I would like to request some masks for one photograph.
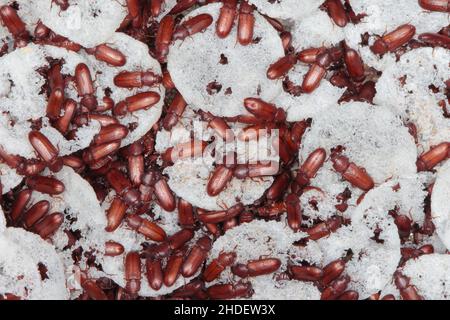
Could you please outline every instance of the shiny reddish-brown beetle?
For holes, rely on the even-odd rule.
[[[92,110],[97,107],[97,100],[94,95],[95,91],[91,75],[88,67],[85,63],[81,63],[76,66],[75,72],[75,78],[78,94],[81,98],[81,104],[90,110]]]
[[[234,274],[242,278],[258,276],[272,273],[279,269],[281,265],[281,261],[276,258],[261,258],[263,259],[253,260],[250,261],[246,264],[238,264],[234,265],[231,269]]]
[[[40,201],[35,204],[24,213],[22,218],[23,222],[25,228],[29,229],[30,228],[38,221],[47,214],[50,208],[50,204],[47,200],[44,200]]]
[[[124,274],[124,278],[126,282],[125,288],[129,294],[136,297],[141,287],[141,263],[139,254],[136,252],[130,252],[125,256],[124,266],[125,270]]]
[[[64,215],[61,213],[53,213],[51,214],[46,216],[38,222],[33,226],[33,231],[40,235],[43,239],[46,239],[56,232],[64,221]]]
[[[343,272],[345,268],[345,261],[343,260],[336,260],[331,262],[323,268],[323,276],[321,280],[321,283],[325,286],[329,285],[332,281],[338,278]]]
[[[151,87],[162,82],[162,77],[150,70],[146,71],[137,71],[131,72],[127,71],[123,71],[118,74],[114,77],[114,84],[119,87],[128,88],[141,88],[145,86]]]
[[[218,165],[215,169],[208,181],[207,187],[206,189],[209,196],[215,196],[221,193],[225,189],[226,185],[230,182],[233,177],[233,169],[229,168],[225,165]]]
[[[346,47],[344,51],[344,61],[346,65],[349,76],[355,80],[356,81],[360,81],[364,79],[364,71],[365,73],[363,61],[360,56],[356,50],[352,49],[353,48]]]
[[[231,252],[227,253],[222,251],[216,259],[212,260],[210,264],[208,265],[203,273],[203,278],[206,282],[210,282],[214,280],[219,277],[219,276],[225,269],[233,264],[236,258],[236,254],[235,252]]]
[[[366,191],[371,190],[374,186],[374,182],[372,178],[368,175],[365,169],[359,167],[352,162],[350,162],[348,158],[342,155],[336,153],[332,153],[331,158],[332,163],[333,161],[333,168],[342,175],[343,178],[349,182],[354,186]]]
[[[162,263],[160,259],[156,259],[148,258],[146,261],[146,274],[149,285],[152,289],[157,291],[158,290],[162,287],[163,282],[163,278]]]
[[[86,49],[86,52],[95,56],[96,59],[100,61],[106,62],[106,63],[116,67],[120,67],[125,65],[127,60],[124,54],[118,50],[111,47],[105,44],[101,44],[93,48]]]
[[[338,217],[333,217],[324,222],[319,223],[305,230],[304,231],[309,234],[309,239],[313,240],[317,240],[321,238],[325,237],[329,235],[333,232],[337,230],[341,225],[341,219]]]
[[[57,172],[61,170],[63,164],[62,159],[58,157],[59,151],[54,146],[43,134],[38,131],[31,131],[28,138],[31,144],[36,151],[39,155],[47,164],[52,171]]]
[[[191,36],[197,33],[202,32],[208,28],[212,24],[213,20],[212,16],[208,14],[200,14],[200,15],[190,18],[177,27],[173,33],[173,41],[178,40],[184,40],[186,37]]]
[[[321,300],[332,300],[337,299],[340,295],[344,293],[350,281],[350,278],[346,275],[345,275],[331,282],[329,286],[325,288],[321,295]]]
[[[176,15],[194,6],[198,1],[199,0],[179,0],[175,6],[173,7],[169,13],[169,14],[174,15]]]
[[[148,220],[144,219],[137,215],[133,214],[129,214],[126,219],[129,227],[144,235],[146,237],[154,241],[161,242],[165,240],[167,236],[164,230],[155,223]]]
[[[251,284],[252,283],[246,283],[241,282],[234,284],[216,284],[207,288],[207,295],[212,299],[231,299],[241,297],[249,297],[253,294],[253,290]]]
[[[292,53],[294,54],[289,54],[281,58],[277,61],[269,66],[269,67],[267,71],[267,78],[272,80],[280,78],[286,75],[293,67],[297,62],[297,58],[296,54]]]
[[[238,33],[237,35],[239,43],[244,46],[249,45],[253,40],[254,27],[255,23],[255,18],[253,14],[254,8],[245,0],[241,2],[239,9],[238,26]]]
[[[335,23],[337,25],[341,27],[345,27],[346,26],[348,22],[348,18],[344,7],[341,1],[342,0],[326,0],[325,2],[325,6],[327,9],[328,13]]]
[[[62,193],[66,189],[63,183],[55,178],[51,177],[43,176],[34,176],[26,179],[26,183],[28,187],[39,192],[48,194],[53,195],[57,195]]]
[[[449,36],[437,33],[424,33],[420,35],[419,35],[418,39],[430,45],[435,47],[438,46],[448,49],[450,49],[450,38]]]
[[[301,227],[302,217],[300,202],[298,195],[292,193],[287,196],[285,201],[286,203],[287,219],[289,227],[294,231],[298,231]]]
[[[175,21],[172,15],[166,15],[160,22],[155,41],[155,51],[158,61],[163,62],[165,61],[169,50],[169,46],[172,40],[174,30],[175,26]]]
[[[107,225],[105,229],[108,232],[112,232],[117,229],[125,216],[125,214],[128,208],[128,205],[119,197],[115,197],[112,202],[108,210],[107,211]]]
[[[447,0],[418,0],[420,6],[425,9],[430,11],[445,12],[450,12],[450,2]]]
[[[164,272],[163,281],[165,285],[165,286],[169,287],[173,285],[176,281],[180,275],[180,270],[183,263],[184,254],[184,250],[177,250],[171,254],[167,261],[167,263]]]
[[[27,43],[30,37],[25,25],[22,20],[18,15],[15,9],[7,5],[3,5],[5,6],[0,7],[0,17],[7,28],[14,38],[16,47],[24,47]]]
[[[163,120],[163,126],[165,130],[170,130],[177,124],[179,119],[182,115],[187,105],[187,104],[182,95],[178,92],[177,93],[168,108],[167,113],[164,119]]]
[[[32,192],[33,191],[29,189],[25,189],[21,191],[20,191],[17,196],[14,202],[9,215],[13,223],[17,222],[21,216],[24,210],[31,199]]]
[[[233,218],[243,212],[244,208],[244,206],[240,203],[239,203],[235,205],[226,210],[218,211],[211,211],[209,212],[199,208],[197,209],[198,215],[198,220],[204,223],[211,223],[215,224],[226,221],[232,218]]]
[[[410,279],[402,274],[399,270],[394,273],[394,282],[396,286],[399,290],[401,296],[403,300],[423,300],[423,297],[420,296],[417,291],[416,287],[410,284]]]
[[[115,168],[113,168],[106,173],[106,178],[109,183],[119,196],[121,196],[125,203],[132,205],[136,204],[139,200],[140,195],[137,189],[133,188],[132,184],[128,178],[119,170]]]
[[[224,0],[220,12],[219,17],[216,24],[216,33],[219,38],[224,38],[228,36],[231,31],[233,27],[237,12],[237,0]]]
[[[184,277],[190,277],[195,274],[206,259],[208,254],[211,249],[212,242],[210,238],[206,236],[204,236],[197,241],[192,248],[185,260],[182,266],[181,273]]]
[[[448,157],[448,153],[450,150],[450,143],[444,142],[432,148],[428,151],[420,155],[416,163],[418,171],[427,171],[432,169],[438,164],[444,160]]]
[[[286,118],[286,114],[282,108],[278,108],[274,105],[264,101],[258,98],[244,98],[244,104],[245,108],[251,113],[257,117],[263,120],[273,122],[271,121],[279,122],[283,122]]]
[[[318,148],[311,153],[304,162],[299,169],[296,177],[296,181],[300,186],[304,186],[308,185],[311,179],[316,175],[318,171],[323,165],[325,161],[326,155],[326,151],[322,148]]]
[[[292,265],[290,266],[289,267],[289,272],[292,276],[294,279],[302,281],[316,281],[320,280],[323,275],[323,270],[317,267],[311,266],[298,266]]]
[[[144,109],[147,109],[153,106],[159,102],[161,98],[157,92],[150,91],[148,92],[142,92],[126,98],[125,100],[118,103],[113,109],[113,114],[117,116],[123,116],[129,113]]]
[[[113,241],[107,241],[105,244],[105,250],[104,254],[107,256],[112,256],[112,257],[120,255],[124,252],[124,247],[120,243]]]
[[[370,48],[375,54],[383,54],[389,51],[391,52],[395,50],[409,41],[414,35],[416,31],[415,27],[413,25],[405,24],[386,34],[380,38],[376,40]]]

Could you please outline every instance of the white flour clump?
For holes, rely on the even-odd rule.
[[[206,191],[208,180],[213,170],[212,157],[194,160],[181,160],[171,167],[167,167],[163,172],[169,176],[168,183],[171,189],[180,197],[191,203],[194,206],[208,210],[221,210],[226,209],[240,202],[245,205],[251,204],[263,195],[264,191],[269,188],[273,181],[273,177],[249,178],[242,180],[233,178],[224,190],[218,195],[214,197],[209,196]]]
[[[159,102],[147,109],[143,109],[117,118],[122,125],[128,126],[132,124],[137,124],[134,130],[130,130],[128,134],[121,142],[121,147],[127,146],[140,138],[151,129],[151,128],[160,118],[165,95],[165,89],[161,83],[150,88],[148,87],[128,89],[115,86],[114,81],[114,77],[122,71],[128,71],[132,72],[137,71],[151,71],[158,75],[162,75],[160,64],[155,59],[150,56],[147,45],[128,36],[122,33],[114,33],[112,37],[107,41],[108,46],[120,51],[126,58],[126,64],[121,67],[113,67],[104,62],[98,60],[92,55],[84,55],[92,67],[91,70],[92,75],[95,79],[96,91],[96,95],[100,104],[105,95],[106,91],[111,92],[110,98],[113,99],[116,105],[127,98],[141,92],[146,92],[150,91],[158,93],[161,96]]]
[[[208,5],[195,10],[186,16],[183,21],[195,16],[206,13],[211,15],[215,21],[202,33],[198,33],[181,41],[176,41],[172,44],[168,57],[168,69],[175,85],[185,99],[193,108],[208,111],[218,116],[236,116],[247,112],[243,104],[243,100],[248,97],[259,97],[266,101],[271,101],[282,92],[281,82],[269,80],[266,75],[268,66],[281,58],[284,54],[280,38],[272,26],[258,13],[254,12],[255,19],[254,36],[259,42],[244,47],[237,43],[237,22],[229,35],[224,39],[220,39],[215,33],[215,27],[221,4],[217,3]],[[209,84],[215,84],[218,89],[208,93]]]
[[[216,196],[209,196],[207,192],[207,184],[218,160],[222,160],[225,151],[236,150],[238,157],[239,163],[246,163],[256,159],[273,161],[278,164],[278,155],[269,155],[274,147],[266,144],[264,138],[256,143],[246,143],[239,140],[226,144],[216,134],[213,130],[207,128],[207,122],[200,121],[188,107],[176,126],[169,132],[163,129],[157,133],[155,150],[163,154],[169,147],[188,142],[193,139],[206,141],[210,140],[212,136],[216,135],[216,145],[211,143],[202,155],[192,158],[178,160],[172,165],[165,168],[163,172],[169,176],[168,183],[172,191],[179,197],[183,198],[194,206],[208,210],[222,210],[233,206],[239,202],[248,206],[261,197],[266,189],[272,184],[273,178],[268,176],[240,179],[233,177],[222,192]],[[231,124],[231,128],[237,136],[242,126]],[[214,148],[215,156],[210,153]],[[267,153],[261,151],[264,147]]]
[[[403,268],[402,274],[410,278],[410,283],[416,287],[419,295],[428,300],[448,300],[450,297],[450,255],[446,254],[426,254],[428,255],[423,255],[416,259],[412,259],[407,262]]]
[[[172,9],[177,3],[177,0],[163,0],[161,4],[161,11],[159,15],[154,18],[159,22],[164,18],[164,16],[168,15],[169,13]]]
[[[384,288],[391,279],[400,259],[400,241],[397,228],[392,217],[387,213],[400,203],[392,189],[393,183],[389,182],[368,192],[362,201],[354,211],[351,218],[351,225],[341,228],[327,238],[323,238],[318,241],[324,255],[324,263],[326,264],[337,259],[342,258],[351,253],[351,258],[346,264],[345,272],[351,277],[349,288],[359,292],[360,299],[364,299]],[[407,201],[402,207],[411,206]]]
[[[433,189],[431,199],[431,211],[433,222],[436,228],[436,232],[442,241],[450,251],[450,205],[449,207],[450,199],[450,161],[447,161],[439,170]]]
[[[73,265],[71,250],[65,251],[63,249],[67,244],[68,239],[63,230],[79,231],[81,234],[81,238],[76,245],[81,247],[86,251],[96,250],[99,251],[103,250],[104,244],[100,236],[106,226],[106,216],[97,199],[95,191],[88,182],[68,167],[65,167],[53,176],[65,184],[65,191],[60,195],[52,197],[48,195],[33,191],[31,203],[35,203],[41,200],[46,200],[50,202],[50,208],[49,212],[60,212],[64,214],[65,218],[63,224],[51,238],[58,252],[62,254],[66,266]],[[86,257],[80,262],[80,267],[84,267]]]
[[[41,277],[38,271],[38,267],[35,262],[20,245],[2,234],[0,237],[0,252],[2,253],[0,256],[0,296],[8,293],[19,297],[26,300],[36,300],[41,299],[42,287],[42,282]]]
[[[29,159],[36,157],[34,150],[28,140],[28,134],[31,130],[31,124],[28,120],[37,120],[42,119],[42,126],[40,130],[60,151],[60,155],[67,155],[87,147],[92,139],[100,129],[99,123],[94,122],[77,130],[75,139],[69,141],[50,125],[46,114],[47,98],[42,88],[46,80],[37,70],[41,68],[49,68],[47,57],[64,60],[61,70],[62,74],[74,76],[76,65],[87,62],[80,55],[62,48],[29,44],[28,46],[16,50],[0,59],[0,108],[0,141],[6,141],[1,145],[8,153],[22,156]],[[78,100],[74,85],[68,85],[65,91],[66,97]]]
[[[48,46],[41,46],[33,44],[29,44],[28,46],[18,49],[11,53],[2,57],[0,60],[1,67],[0,72],[0,110],[4,112],[8,112],[12,120],[16,121],[36,120],[44,116],[46,112],[47,98],[41,89],[45,82],[44,77],[37,72],[37,69],[48,66],[48,62],[46,58],[49,54],[47,50]],[[74,74],[76,64],[85,61],[77,54],[60,48],[59,53],[65,52],[64,60],[70,61],[74,60],[76,61],[70,73]],[[52,58],[63,58],[59,57],[55,56]]]
[[[293,37],[293,45],[296,50],[301,50],[313,47],[330,47],[337,44],[344,39],[344,35],[343,28],[336,25],[326,12],[321,11],[317,11],[295,23],[291,32]]]
[[[392,31],[402,24],[413,24],[416,28],[416,35],[427,32],[437,32],[442,28],[448,25],[450,21],[448,14],[440,12],[436,12],[428,11],[420,7],[419,1],[401,0],[393,0],[380,2],[376,2],[368,0],[351,0],[351,6],[355,14],[365,14],[360,23],[356,24],[348,24],[346,29],[350,29],[355,28],[361,34],[367,32],[371,34],[383,35],[387,32]],[[360,42],[361,38],[357,39],[348,39],[356,41]]]
[[[37,235],[19,228],[9,228],[4,232],[4,236],[21,247],[29,256],[38,267],[41,274],[42,284],[42,290],[39,299],[48,300],[64,300],[68,299],[69,295],[68,289],[66,287],[65,270],[61,259],[55,250],[54,246],[45,241]]]
[[[415,162],[417,157],[417,151],[413,139],[397,117],[387,108],[383,106],[374,106],[359,102],[352,102],[331,108],[314,119],[311,127],[304,137],[299,157],[300,163],[304,162],[310,153],[320,147],[324,148],[329,156],[331,149],[340,146],[345,147],[341,154],[347,157],[358,166],[363,166],[376,183],[381,183],[389,178],[404,175],[410,175],[416,172]]]
[[[0,6],[17,4],[18,9],[16,10],[17,14],[20,18],[25,24],[27,31],[31,34],[33,34],[35,26],[39,20],[39,17],[36,12],[35,8],[34,1],[24,0],[0,0]],[[9,31],[5,26],[4,28],[6,34],[10,35],[10,39],[12,36]],[[2,23],[1,30],[5,24]],[[1,39],[4,36],[0,36]],[[4,32],[0,32],[2,34]]]
[[[401,122],[388,108],[380,106],[373,106],[359,101],[330,107],[327,111],[317,115],[313,120],[311,128],[305,133],[299,155],[299,162],[304,163],[309,155],[318,148],[325,148],[328,158],[332,149],[341,146],[345,148],[341,153],[358,166],[363,166],[377,185],[393,177],[410,176],[416,174],[416,165],[417,149],[411,136]],[[335,171],[329,158],[310,181],[310,185],[321,190],[308,190],[300,198],[305,214],[310,217],[330,217],[336,212],[335,205],[341,204],[337,197],[347,189],[351,192],[351,196],[347,202],[350,212],[356,205],[356,201],[363,192],[343,179],[341,174]]]
[[[339,88],[333,85],[328,81],[324,79],[321,82],[318,88],[309,94],[301,94],[297,96],[292,95],[283,91],[273,102],[278,106],[286,110],[287,114],[287,121],[297,121],[309,118],[314,118],[315,116],[328,111],[327,110],[337,104],[338,101],[345,91],[345,88]],[[296,86],[300,86],[302,83],[304,75],[308,72],[309,66],[298,64],[286,75]]]
[[[254,292],[250,300],[320,300],[321,294],[317,287],[312,284],[312,283],[294,280],[285,280],[275,281],[272,277],[274,275],[266,275],[253,278],[251,281]]]
[[[404,121],[413,123],[417,129],[420,152],[428,151],[431,147],[444,141],[450,141],[450,120],[444,116],[443,109],[438,105],[439,101],[446,100],[445,92],[446,84],[450,71],[450,54],[448,50],[438,48],[419,48],[404,54],[397,63],[392,63],[383,73],[376,85],[377,93],[374,99],[375,103],[388,106],[402,117]],[[430,87],[431,85],[439,90],[435,94]]]
[[[129,228],[124,221],[121,226],[113,232],[108,232],[104,231],[102,238],[105,242],[111,240],[119,243],[124,246],[124,254],[113,257],[105,256],[101,254],[96,255],[103,268],[103,272],[92,270],[91,274],[95,277],[105,276],[113,280],[122,287],[125,287],[126,282],[124,278],[124,259],[127,252],[134,251],[141,251],[143,243],[156,243],[148,239],[141,234]],[[153,219],[143,215],[143,219],[148,219],[157,223],[166,233],[168,237],[181,230],[178,224],[178,211],[167,212],[155,204],[151,210],[154,215]],[[199,274],[200,270],[191,277],[185,278],[180,275],[173,285],[169,287],[163,285],[160,289],[156,291],[150,287],[145,275],[145,259],[142,260],[143,269],[142,273],[141,288],[138,295],[149,297],[153,297],[168,294],[187,283]],[[202,236],[206,234],[199,230],[190,241],[186,245],[190,247]],[[101,207],[107,208],[114,195],[111,193]]]
[[[111,0],[94,0],[90,1],[80,0],[70,0],[68,9],[62,12],[58,5],[52,4],[53,0],[33,0],[34,8],[43,23],[56,33],[68,38],[84,47],[91,48],[108,41],[114,33],[128,13],[125,1]]]
[[[423,175],[419,174],[420,175],[403,176],[399,178],[393,179],[383,184],[378,187],[380,194],[382,191],[389,200],[388,202],[390,206],[398,209],[398,214],[406,215],[409,219],[420,226],[422,226],[424,221],[424,202],[427,195],[426,189],[425,178]]]
[[[295,22],[308,16],[314,12],[318,10],[319,6],[324,2],[321,0],[305,0],[301,1],[297,0],[270,1],[264,0],[249,0],[248,2],[256,6],[259,12],[273,18],[291,21]],[[301,7],[301,10],[298,8]]]
[[[235,263],[247,264],[249,260],[257,260],[264,257],[277,258],[281,261],[281,265],[277,273],[285,271],[290,258],[290,252],[295,250],[292,244],[307,235],[301,232],[295,233],[287,226],[283,223],[274,221],[270,221],[254,220],[254,221],[240,225],[229,230],[215,241],[209,257],[207,265],[222,252],[235,252],[237,257]],[[287,285],[272,279],[273,275],[269,275],[258,277],[252,277],[245,279],[255,284],[254,288],[255,292],[253,298],[269,299],[282,298],[277,295],[283,287],[289,288],[288,290],[300,289],[298,293],[300,299],[302,298],[317,299],[319,295],[316,287],[305,285]],[[232,274],[229,267],[221,273],[219,278],[210,283],[211,285],[219,283],[227,283],[231,281],[238,281],[240,278]]]
[[[15,170],[6,165],[7,164],[0,163],[0,176],[1,194],[5,194],[18,185],[23,179],[23,177],[17,174]]]
[[[282,263],[280,271],[285,267],[289,259],[289,251],[292,246],[293,242],[297,241],[305,237],[305,234],[301,232],[294,233],[289,227],[280,222],[272,221],[255,220],[251,222],[242,224],[229,230],[215,241],[208,261],[215,259],[222,252],[235,252],[237,256],[236,263],[242,263],[246,264],[249,260],[256,260],[264,256],[281,259]],[[228,279],[223,273],[220,279]]]
[[[356,49],[359,45],[361,55],[366,64],[379,70],[383,70],[392,63],[396,63],[395,53],[387,53],[381,58],[373,53],[369,47],[376,39],[374,35],[382,36],[387,33],[392,31],[404,24],[408,24],[413,25],[416,29],[415,38],[422,33],[429,32],[435,33],[450,23],[450,19],[448,14],[440,12],[434,12],[425,10],[419,6],[418,1],[403,0],[393,1],[374,2],[369,0],[358,0],[351,1],[351,5],[356,15],[362,15],[361,20],[358,24],[353,24],[349,23],[344,30],[347,44]],[[361,47],[361,35],[368,33],[370,37],[368,46]]]
[[[350,183],[342,179],[341,175],[339,173],[335,172],[330,161],[327,161],[317,173],[315,177],[311,180],[310,184],[313,188],[307,189],[300,197],[301,205],[305,219],[302,221],[307,225],[312,225],[315,219],[325,220],[332,217],[336,214],[336,206],[342,203],[340,199],[339,195],[350,192],[350,198],[345,202],[348,206],[344,211],[345,216],[349,216],[356,205],[356,201],[363,191],[358,188],[353,187]]]

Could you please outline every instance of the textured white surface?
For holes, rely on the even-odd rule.
[[[447,160],[445,164],[439,169],[435,184],[434,185],[431,200],[431,212],[434,224],[436,228],[436,232],[439,236],[448,249],[450,250],[450,205],[449,207],[450,200],[450,161]]]
[[[345,37],[343,29],[335,24],[325,11],[316,11],[295,23],[291,31],[293,38],[293,45],[296,50],[300,50],[315,47],[319,47],[323,46],[328,47],[338,44]]]
[[[409,260],[403,268],[403,274],[411,279],[411,284],[415,285],[420,295],[428,300],[448,300],[450,297],[450,255],[446,254],[427,254],[429,255],[424,255],[414,260]]]
[[[293,280],[285,281],[275,281],[272,277],[272,275],[265,275],[267,276],[262,276],[252,279],[252,287],[255,292],[251,298],[251,300],[320,300],[320,291],[312,283]]]
[[[15,170],[6,165],[7,164],[0,163],[0,182],[2,189],[2,194],[5,194],[18,185],[23,179],[23,177],[17,174]]]
[[[281,82],[268,80],[266,76],[267,67],[285,54],[279,36],[270,24],[260,15],[255,12],[255,19],[254,38],[261,38],[258,44],[251,44],[247,46],[242,46],[237,43],[236,37],[237,23],[227,38],[223,39],[218,38],[215,33],[215,25],[221,4],[217,3],[202,7],[191,12],[183,20],[205,13],[210,14],[214,19],[213,23],[202,33],[198,33],[181,41],[175,41],[171,47],[168,59],[168,68],[174,83],[185,99],[195,109],[201,109],[219,116],[235,116],[246,112],[242,101],[248,97],[257,97],[259,92],[263,100],[270,101],[282,91]],[[222,85],[222,89],[217,94],[209,95],[206,89],[208,84],[215,81]],[[219,64],[222,53],[228,60],[228,64]],[[227,95],[227,88],[231,89],[232,93]]]
[[[292,244],[307,235],[301,232],[295,233],[283,222],[255,220],[254,221],[240,225],[229,230],[215,241],[210,255],[208,260],[208,264],[222,252],[235,252],[237,256],[235,263],[241,263],[245,264],[250,260],[255,260],[265,257],[278,258],[281,262],[280,269],[276,272],[281,272],[285,271],[292,255],[292,252],[298,252]],[[295,299],[297,294],[297,299],[318,299],[320,295],[316,287],[293,280],[290,284],[273,279],[274,274],[249,278],[245,279],[252,283],[255,293],[252,299]],[[230,268],[226,268],[218,278],[209,284],[212,285],[218,283],[227,283],[233,280],[238,281],[240,278],[232,274]],[[295,292],[294,297],[291,293]]]
[[[125,253],[115,257],[111,257],[100,255],[99,260],[102,264],[104,271],[97,274],[97,276],[106,276],[112,279],[118,284],[123,287],[125,286],[124,271],[124,256],[127,252],[134,251],[140,251],[144,242],[153,243],[149,239],[145,239],[144,236],[129,228],[126,223],[122,223],[122,225],[112,233],[104,232],[102,238],[106,241],[112,240],[118,242],[123,245],[125,249]],[[176,282],[172,286],[168,287],[164,285],[157,291],[153,290],[149,285],[145,273],[145,259],[142,259],[142,274],[141,289],[139,295],[147,297],[153,297],[170,293],[181,286],[187,283],[192,279],[197,276],[199,272],[189,278],[185,278],[180,275]],[[163,228],[168,236],[173,234],[181,229],[178,225],[178,212],[166,212],[155,204],[151,211],[155,214],[154,221],[162,228]],[[197,231],[194,238],[188,242],[187,246],[192,246],[201,235],[204,235],[202,231]],[[108,201],[102,205],[107,208]],[[147,216],[143,216],[143,218],[153,220]]]
[[[54,246],[45,241],[37,235],[19,228],[7,228],[4,233],[4,236],[21,247],[30,257],[36,266],[41,264],[45,273],[45,277],[42,281],[42,290],[40,294],[37,298],[41,300],[64,300],[68,299],[69,295],[68,289],[66,287],[65,270],[61,259],[56,252]]]
[[[19,244],[11,240],[3,234],[0,237],[0,252],[2,253],[0,256],[0,294],[9,293],[28,300],[39,299],[42,292],[42,283],[37,266],[31,257]]]
[[[376,86],[377,94],[374,99],[374,103],[388,106],[396,113],[400,115],[405,122],[412,122],[416,126],[418,133],[419,151],[428,151],[431,147],[444,141],[450,141],[450,119],[444,117],[443,110],[437,103],[441,100],[445,100],[445,81],[449,79],[450,69],[450,52],[442,48],[421,48],[413,50],[403,55],[398,63],[392,63],[385,69]],[[440,89],[438,93],[433,93],[429,87],[431,84]],[[403,86],[400,79],[404,79]]]
[[[101,129],[97,122],[79,129],[74,140],[67,140],[56,130],[50,124],[46,116],[47,96],[40,90],[45,83],[45,78],[36,71],[40,68],[49,66],[47,56],[56,59],[63,59],[62,74],[73,76],[77,65],[82,62],[87,62],[81,56],[73,52],[57,47],[29,44],[28,46],[18,49],[11,53],[0,58],[0,106],[0,142],[7,152],[29,158],[36,157],[33,149],[28,140],[28,134],[31,130],[31,123],[27,120],[37,120],[42,119],[42,127],[41,131],[60,151],[60,155],[66,155],[87,147],[95,134]],[[77,100],[74,87],[69,85],[65,92],[66,96]]]
[[[345,88],[339,88],[333,85],[328,81],[324,79],[321,82],[318,88],[309,94],[303,94],[296,96],[291,95],[283,91],[274,101],[277,106],[287,110],[287,121],[298,121],[309,118],[313,118],[318,115],[325,112],[330,108],[336,105],[341,96],[345,92]],[[301,86],[304,75],[309,71],[309,66],[298,63],[288,74],[289,80],[293,82],[296,86]]]
[[[96,60],[94,56],[83,54],[92,67],[91,72],[94,77],[95,74],[96,94],[100,103],[105,95],[105,90],[112,91],[110,96],[116,104],[137,93],[150,91],[157,92],[161,97],[158,103],[146,110],[140,110],[122,117],[118,117],[120,123],[127,126],[133,123],[138,123],[137,127],[124,138],[121,145],[123,147],[136,141],[149,131],[154,124],[159,120],[164,102],[165,90],[162,84],[151,88],[146,87],[135,89],[120,88],[114,85],[114,77],[122,71],[145,71],[149,70],[161,76],[161,67],[157,60],[153,59],[150,55],[147,45],[128,36],[122,33],[114,33],[108,41],[108,45],[124,54],[127,60],[125,65],[121,67],[113,67],[101,61]]]
[[[394,208],[397,203],[392,196],[390,184],[386,184],[369,191],[353,213],[351,219],[351,225],[340,228],[327,238],[320,239],[318,242],[323,251],[325,264],[345,256],[350,248],[353,257],[347,262],[345,272],[352,278],[348,288],[358,291],[360,299],[364,299],[384,288],[391,279],[400,259],[400,241],[397,228],[392,217],[388,215],[388,211]],[[378,237],[381,241],[375,240],[375,231],[380,231]]]
[[[330,149],[342,145],[345,149],[342,154],[358,165],[364,167],[376,183],[380,183],[391,177],[414,174],[416,170],[415,164],[417,152],[413,139],[401,122],[386,106],[372,106],[366,103],[354,102],[333,107],[313,120],[311,128],[304,136],[299,157],[302,163],[310,153],[320,147],[324,148],[329,156]]]
[[[64,230],[79,231],[81,234],[81,238],[72,249],[81,246],[86,252],[91,250],[103,252],[104,246],[104,239],[102,235],[106,226],[106,216],[97,199],[95,192],[90,184],[84,179],[67,166],[53,176],[65,184],[65,191],[60,195],[52,197],[48,195],[33,191],[31,203],[35,203],[41,200],[46,200],[50,202],[50,208],[49,212],[61,212],[65,216],[63,224],[51,238],[54,245],[64,261],[66,267],[73,266],[73,261],[71,255],[71,249],[64,250],[68,240]],[[80,267],[84,268],[87,257],[83,256],[83,258],[80,262]]]
[[[359,24],[355,25],[350,24],[346,27],[346,31],[349,29],[355,28],[360,35],[368,31],[371,34],[383,35],[385,33],[394,29],[403,24],[411,24],[415,26],[417,35],[426,32],[437,32],[442,28],[448,25],[450,21],[449,15],[445,13],[428,11],[423,9],[419,6],[418,1],[402,0],[385,0],[381,2],[376,2],[368,0],[352,0],[351,5],[356,14],[366,14]],[[348,37],[351,42],[360,41],[360,39]]]
[[[320,147],[325,149],[329,158],[332,148],[342,146],[346,149],[341,153],[348,157],[350,161],[365,168],[376,184],[380,184],[389,179],[397,177],[413,177],[416,172],[416,165],[417,149],[411,136],[398,118],[387,107],[371,105],[359,102],[331,106],[327,111],[316,115],[313,120],[311,128],[305,133],[299,155],[300,164],[306,160],[310,153]],[[311,181],[310,185],[321,189],[321,192],[313,190],[304,193],[300,198],[305,215],[312,218],[319,217],[327,218],[335,214],[336,210],[334,206],[340,203],[336,197],[347,188],[351,191],[351,197],[347,203],[349,207],[345,215],[349,215],[356,205],[356,201],[363,192],[343,179],[341,174],[335,171],[330,160],[328,158]],[[311,206],[310,200],[316,200]],[[317,201],[318,210],[314,207]]]
[[[107,0],[94,0],[90,1],[80,0],[69,0],[70,7],[66,10],[62,12],[57,5],[52,5],[52,0],[33,0],[34,9],[44,24],[57,33],[85,47],[89,48],[94,47],[107,41],[114,33],[128,13],[125,1]]]
[[[241,179],[233,178],[219,195],[212,197],[207,194],[206,187],[210,176],[214,170],[217,159],[222,159],[225,151],[236,150],[239,163],[246,163],[257,159],[278,161],[278,155],[272,156],[262,150],[272,146],[265,144],[264,139],[257,143],[245,143],[241,141],[234,143],[226,144],[216,135],[216,145],[210,144],[202,157],[191,159],[178,160],[171,166],[165,168],[163,172],[169,176],[168,184],[175,194],[189,202],[194,206],[209,210],[219,210],[226,209],[240,202],[245,205],[249,205],[260,198],[273,181],[273,177],[262,177]],[[162,153],[168,148],[175,145],[191,141],[192,137],[197,140],[209,141],[215,134],[214,130],[207,128],[207,123],[200,120],[198,116],[194,115],[192,111],[188,106],[179,122],[170,132],[163,130],[159,131],[156,138],[155,151]],[[242,127],[231,125],[236,137]],[[210,154],[214,147],[215,153],[214,157]]]
[[[324,2],[321,0],[286,0],[278,1],[256,0],[249,0],[248,2],[256,6],[259,12],[273,18],[291,21],[297,21],[306,17],[312,13],[318,10],[319,6]]]

